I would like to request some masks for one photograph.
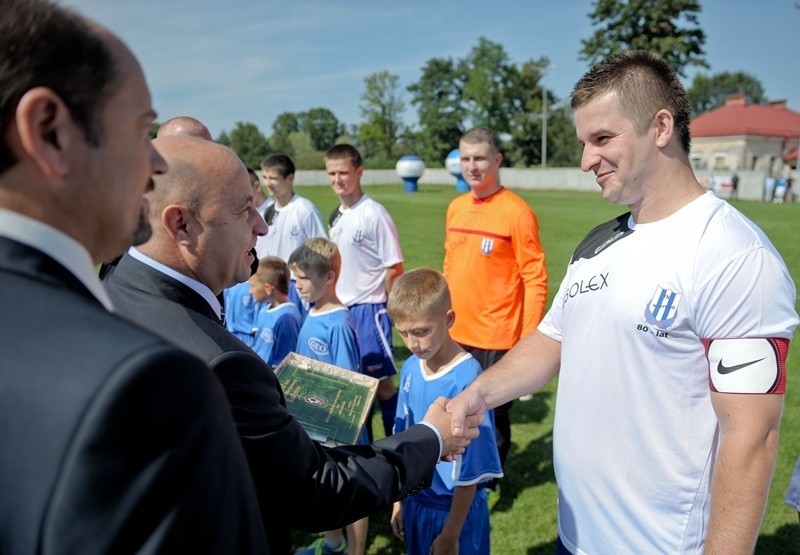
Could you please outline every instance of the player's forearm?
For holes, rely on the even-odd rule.
[[[720,447],[713,473],[711,512],[705,550],[705,554],[748,554],[754,551],[767,501],[777,453],[778,431],[777,427],[768,430],[759,441],[739,432],[729,432],[721,436]]]
[[[486,408],[491,409],[525,394],[531,393],[539,390],[557,374],[560,364],[560,343],[546,336],[538,330],[524,337],[494,365],[482,372],[468,389],[474,388],[486,404]]]
[[[404,272],[403,263],[398,263],[390,267],[386,268],[385,277],[385,286],[387,293],[391,292],[394,283]]]
[[[468,513],[476,491],[476,485],[469,486],[458,486],[455,488],[450,510],[440,535],[447,538],[457,540],[460,534]]]

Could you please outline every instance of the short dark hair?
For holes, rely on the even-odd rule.
[[[315,277],[321,277],[332,271],[338,280],[338,278],[341,268],[341,255],[335,243],[323,237],[317,237],[309,239],[294,251],[289,257],[288,264],[290,268],[296,268],[305,273],[313,273]]]
[[[260,259],[258,267],[253,277],[261,283],[271,285],[283,294],[288,294],[290,278],[290,271],[287,263],[279,257],[273,256],[268,256]]]
[[[689,125],[691,108],[686,92],[677,75],[665,59],[651,52],[636,50],[611,56],[591,69],[576,83],[571,94],[571,106],[574,111],[589,102],[609,92],[617,92],[620,112],[632,120],[638,132],[642,134],[649,128],[656,113],[662,109],[667,109],[672,114],[683,151],[688,155],[691,141]]]
[[[324,156],[324,160],[346,160],[350,161],[353,167],[357,168],[363,166],[362,158],[358,150],[352,145],[343,143],[335,145],[329,149]]]
[[[76,13],[46,0],[3,0],[0,12],[0,174],[12,167],[17,161],[4,137],[21,98],[28,91],[36,87],[47,87],[60,97],[67,107],[73,120],[83,131],[88,142],[96,147],[102,143],[102,132],[98,115],[105,103],[117,90],[121,81],[118,63],[105,40],[85,19]]]
[[[276,169],[284,179],[285,178],[295,173],[295,165],[288,155],[280,153],[267,155],[261,163],[261,167],[262,171],[268,169]]]
[[[490,129],[485,127],[476,127],[466,131],[459,140],[472,145],[483,143],[488,143],[493,153],[500,153],[500,142],[496,133]]]

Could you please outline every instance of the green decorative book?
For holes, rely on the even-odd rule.
[[[274,370],[283,390],[289,413],[299,421],[311,438],[329,446],[348,445],[356,444],[361,429],[365,423],[376,393],[378,383],[377,379],[359,373],[290,352]]]

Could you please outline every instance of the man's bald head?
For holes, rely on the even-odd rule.
[[[154,139],[153,144],[170,166],[167,172],[154,178],[155,188],[148,196],[153,234],[151,240],[138,248],[158,261],[206,285],[216,294],[238,282],[246,281],[250,274],[254,256],[251,252],[259,235],[267,233],[267,226],[255,207],[254,196],[246,167],[232,150],[216,143],[192,137],[177,135]]]
[[[172,136],[189,136],[208,141],[213,140],[210,132],[206,126],[197,119],[187,116],[180,116],[171,119],[163,123],[159,128],[157,134],[157,138]]]
[[[224,194],[223,185],[238,178],[249,181],[247,169],[235,153],[227,147],[210,141],[187,135],[167,135],[154,139],[153,144],[168,164],[169,169],[166,173],[154,177],[155,189],[148,194],[152,213],[158,220],[161,210],[170,204],[182,204],[194,214],[198,214],[208,199]]]

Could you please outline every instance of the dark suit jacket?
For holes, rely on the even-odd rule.
[[[0,553],[9,554],[172,552],[265,553],[266,542],[255,499],[245,459],[221,388],[204,363],[156,336],[109,313],[69,271],[42,252],[0,236],[0,305],[4,309],[0,330]]]
[[[289,551],[289,527],[312,531],[329,530],[345,525],[388,505],[395,500],[428,485],[439,457],[439,445],[435,433],[426,426],[414,426],[407,432],[381,440],[369,446],[357,446],[328,449],[311,440],[299,423],[287,411],[282,390],[274,374],[260,357],[223,327],[206,301],[190,288],[126,254],[106,283],[108,291],[120,313],[164,336],[205,360],[219,378],[227,394],[256,485],[270,545],[276,554]]]

